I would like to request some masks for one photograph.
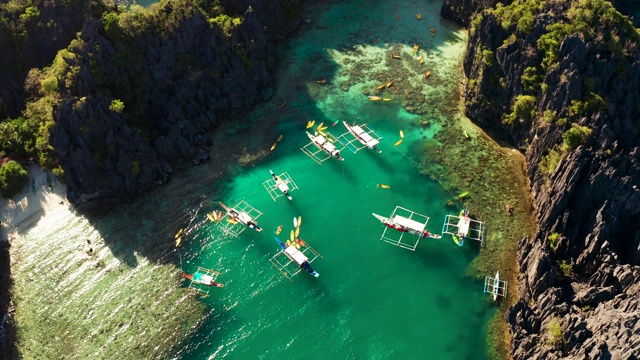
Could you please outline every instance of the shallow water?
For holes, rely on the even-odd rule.
[[[478,254],[478,244],[455,245],[447,235],[440,239],[421,239],[415,253],[380,241],[384,227],[370,213],[388,216],[399,205],[430,217],[427,229],[440,234],[445,214],[460,210],[445,203],[454,196],[417,164],[424,143],[457,117],[459,70],[467,34],[438,18],[441,2],[401,1],[345,2],[314,5],[305,16],[312,21],[280,51],[275,98],[244,117],[255,126],[249,131],[228,126],[218,130],[218,141],[228,135],[243,136],[241,160],[261,159],[250,166],[233,165],[215,181],[223,151],[214,150],[211,162],[175,176],[171,184],[130,205],[89,220],[66,211],[35,225],[14,248],[17,299],[20,303],[16,317],[22,328],[20,335],[23,354],[53,358],[72,353],[74,358],[141,358],[173,356],[186,359],[227,358],[384,358],[477,359],[486,357],[486,323],[495,311],[483,291],[483,283],[466,275],[468,266]],[[299,149],[308,143],[304,125],[311,119],[329,126],[327,131],[337,136],[347,131],[342,125],[330,126],[338,119],[368,124],[383,136],[380,154],[364,149],[355,154],[343,149],[344,163],[331,159],[318,166]],[[303,216],[300,236],[323,256],[311,264],[320,274],[319,279],[302,272],[289,281],[269,261],[278,251],[273,231],[283,224],[282,240],[287,238],[296,216]],[[219,208],[217,200],[233,206],[242,199],[265,214],[258,219],[263,233],[246,230],[238,238],[228,238],[204,214]],[[178,271],[192,272],[198,266],[218,270],[225,288],[211,288],[210,297],[198,301],[179,285]],[[274,202],[261,183],[270,179],[269,168],[277,174],[288,172],[298,186],[291,202],[282,196]],[[158,238],[170,245],[178,228],[185,228],[177,266],[165,265],[166,253],[154,248]],[[392,99],[373,103],[365,97],[390,80],[394,83],[378,95]],[[280,134],[284,137],[272,153],[267,150]],[[47,333],[60,334],[56,343],[47,342]],[[400,129],[404,131],[404,141],[396,147]],[[390,185],[390,189],[377,188],[378,183]],[[420,51],[411,54],[415,43]],[[419,125],[428,119],[430,126]]]

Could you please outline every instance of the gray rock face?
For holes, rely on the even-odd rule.
[[[594,28],[594,35],[589,37],[574,32],[561,39],[556,64],[539,74],[543,84],[534,95],[537,116],[532,119],[518,119],[512,124],[502,123],[502,115],[511,112],[515,98],[527,91],[522,79],[527,67],[541,69],[542,54],[536,41],[547,31],[546,26],[566,19],[570,2],[551,2],[536,15],[531,32],[521,34],[513,24],[508,30],[503,29],[493,13],[484,12],[475,32],[470,34],[464,69],[467,78],[466,111],[470,118],[485,128],[490,128],[525,152],[539,226],[535,235],[519,242],[519,301],[504,314],[512,334],[511,354],[514,359],[632,359],[640,357],[640,227],[640,159],[638,123],[640,116],[640,50],[635,35],[620,30],[618,43],[624,44],[623,55],[611,51],[609,36],[612,30],[604,25]],[[469,24],[472,15],[483,10],[481,2],[446,0],[448,18],[460,18],[462,24]],[[589,128],[593,131],[580,146],[562,151],[563,138],[572,123]],[[553,149],[563,155],[549,175],[541,170],[540,161]],[[601,109],[574,110],[576,102],[598,101],[591,94],[605,94],[604,105]],[[544,111],[555,111],[554,123],[541,120]],[[481,55],[486,49],[494,53],[496,58],[488,64]],[[558,340],[551,331],[556,321],[562,330]],[[557,242],[552,250],[548,236],[558,233]],[[506,86],[495,86],[499,78]]]
[[[65,171],[69,200],[77,206],[123,196],[127,197],[168,180],[173,161],[185,161],[197,164],[206,161],[211,143],[207,134],[222,119],[273,96],[272,79],[267,63],[273,55],[274,41],[294,28],[299,20],[287,20],[285,13],[300,6],[299,1],[271,1],[266,4],[260,1],[246,0],[223,4],[233,16],[241,16],[242,23],[231,28],[230,37],[216,24],[211,24],[194,6],[176,10],[168,3],[162,11],[175,15],[174,21],[156,20],[163,23],[138,29],[134,37],[126,31],[112,32],[106,30],[100,20],[86,21],[79,37],[81,45],[69,50],[75,55],[66,60],[76,74],[71,85],[66,87],[63,102],[54,115],[57,123],[50,134],[54,152]],[[121,113],[109,108],[114,99],[122,100],[126,109]]]

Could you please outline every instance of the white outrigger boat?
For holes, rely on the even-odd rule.
[[[303,270],[315,277],[319,277],[319,273],[313,269],[310,264],[321,255],[300,238],[296,238],[292,241],[282,242],[279,238],[274,237],[280,248],[280,251],[270,260],[273,265],[280,270],[282,274],[292,281],[291,278]]]
[[[441,238],[441,235],[432,233],[425,229],[428,222],[429,217],[398,206],[397,205],[390,217],[385,217],[372,212],[372,215],[382,222],[386,227],[381,237],[381,240],[403,248],[415,251],[420,238],[432,238],[437,239]],[[399,231],[401,235],[397,239],[385,236],[389,228]],[[415,235],[415,242],[411,243],[403,242],[404,233]]]
[[[321,165],[323,162],[332,157],[344,162],[344,158],[340,154],[340,150],[336,144],[337,143],[341,143],[339,139],[327,132],[316,132],[315,135],[310,133],[308,130],[306,133],[311,141],[311,142],[304,146],[301,150],[317,163]],[[309,148],[312,146],[317,147],[316,152]]]
[[[463,246],[465,239],[471,239],[479,241],[483,244],[486,230],[486,223],[478,220],[471,219],[469,215],[469,206],[462,210],[458,216],[447,214],[445,217],[442,233],[445,234],[451,234],[454,241],[458,246]]]
[[[499,296],[505,297],[507,294],[507,289],[508,285],[507,281],[501,280],[499,276],[499,271],[497,271],[495,277],[486,276],[484,286],[484,292],[492,294],[493,300],[496,301]]]
[[[194,293],[199,294],[205,297],[208,296],[211,287],[224,287],[224,284],[216,282],[216,280],[220,272],[213,270],[208,269],[201,267],[197,267],[197,270],[192,274],[182,272],[181,276],[189,280],[188,290]]]
[[[276,201],[277,198],[284,195],[287,199],[291,200],[293,199],[289,192],[299,189],[295,183],[288,173],[284,173],[280,175],[276,175],[271,169],[269,171],[273,179],[266,180],[263,185],[273,200]]]
[[[249,228],[261,232],[262,228],[257,224],[257,218],[262,215],[262,213],[248,204],[243,200],[232,208],[219,201],[219,203],[225,211],[228,218],[226,222],[222,222],[222,232],[226,235],[230,235],[236,237],[247,228]]]
[[[342,122],[354,139],[347,141],[345,137],[347,133],[343,134],[338,138],[345,138],[345,146],[350,150],[355,153],[359,150],[366,148],[373,150],[379,153],[382,152],[377,147],[383,137],[380,135],[366,124],[358,125],[354,124],[350,126],[346,121],[342,121]],[[353,143],[357,141],[361,144],[354,146]],[[355,147],[355,150],[351,149],[351,146]]]

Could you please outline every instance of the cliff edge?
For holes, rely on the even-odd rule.
[[[465,111],[469,118],[499,138],[512,144],[523,151],[526,157],[538,228],[534,236],[522,240],[519,245],[518,301],[504,315],[512,334],[511,355],[514,359],[593,358],[637,358],[640,354],[640,284],[640,230],[637,226],[640,221],[640,151],[639,147],[640,91],[640,35],[627,18],[608,1],[586,0],[568,2],[532,0],[496,5],[487,1],[445,0],[442,10],[444,16],[468,25],[470,36],[464,64],[465,87]]]

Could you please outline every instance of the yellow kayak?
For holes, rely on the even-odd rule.
[[[372,101],[378,101],[382,100],[382,98],[377,96],[368,96],[369,100]]]
[[[312,121],[308,121],[307,125],[307,129],[311,128],[315,124],[315,120],[310,120]]]
[[[431,72],[429,71],[424,74],[424,79],[427,79],[431,74]]]
[[[400,56],[395,54],[393,54],[390,56],[394,59],[400,59]]]
[[[400,130],[399,133],[401,138],[404,138],[404,134],[403,130]]]
[[[216,221],[215,217],[211,214],[207,213],[207,217],[210,221],[215,222],[216,222]]]
[[[280,135],[277,140],[277,142],[279,142],[283,139],[283,135]]]
[[[395,146],[397,146],[401,144],[403,140],[404,139],[401,139],[397,141],[394,145]]]
[[[180,229],[179,230],[175,235],[176,240],[182,233],[184,229],[182,228]]]
[[[388,89],[391,85],[392,87],[393,81],[390,80],[386,85],[386,86]]]
[[[174,246],[178,247],[180,245],[182,238],[180,237],[179,236],[176,240],[176,245]]]
[[[301,216],[298,216],[298,227],[299,227],[301,226],[302,218]]]
[[[383,184],[377,184],[377,187],[384,189],[389,189],[390,187],[389,185]]]
[[[272,151],[276,148],[277,144],[278,143],[274,143],[270,149]]]
[[[275,233],[277,235],[279,235],[281,232],[283,228],[283,227],[281,224],[277,229]]]
[[[417,19],[420,20],[422,19],[422,15],[419,13],[417,13],[416,16]]]
[[[393,99],[389,98],[382,98],[383,101],[390,101]]]

